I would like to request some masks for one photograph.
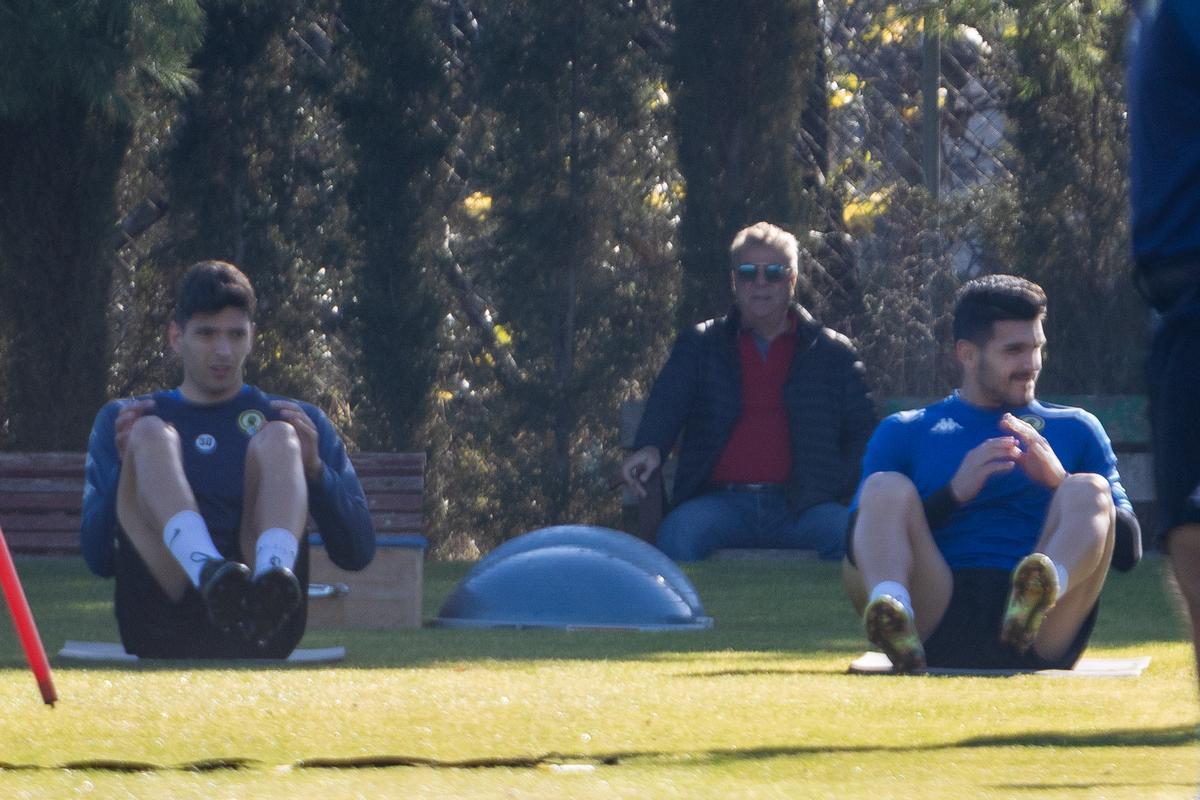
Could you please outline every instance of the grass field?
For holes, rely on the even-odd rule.
[[[1152,655],[1152,665],[1140,679],[864,677],[846,675],[846,664],[866,647],[855,618],[839,592],[836,566],[801,562],[704,564],[688,570],[716,625],[713,631],[657,634],[470,631],[312,632],[305,646],[347,645],[348,659],[333,668],[240,668],[224,663],[102,669],[54,663],[60,704],[44,708],[8,623],[0,632],[0,798],[355,798],[406,797],[527,798],[1192,798],[1200,776],[1195,679],[1180,624],[1164,596],[1160,561],[1150,559],[1130,575],[1110,578],[1090,656]],[[79,561],[25,559],[17,564],[49,651],[68,639],[117,640],[110,608],[111,583],[90,577]],[[467,566],[429,564],[425,616],[432,616]]]

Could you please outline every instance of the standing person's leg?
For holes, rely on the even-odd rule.
[[[1155,470],[1156,517],[1159,521],[1160,544],[1169,556],[1172,574],[1189,617],[1197,663],[1197,672],[1200,677],[1200,288],[1196,295],[1165,316],[1155,334],[1147,367]]]
[[[1058,661],[1072,648],[1081,628],[1097,602],[1107,574],[1114,544],[1115,515],[1110,486],[1105,478],[1096,474],[1078,473],[1067,477],[1055,492],[1034,554],[1022,561],[1014,572],[1013,586],[1001,633],[1001,640],[1022,652],[1031,646],[1039,656],[1050,662]],[[1067,578],[1067,585],[1062,587],[1059,569]]]
[[[915,487],[907,477],[899,473],[882,472],[869,475],[861,490],[856,520],[850,542],[850,554],[844,563],[843,578],[846,591],[856,609],[864,614],[869,639],[887,653],[898,670],[911,670],[924,668],[924,653],[921,644],[936,629],[948,607],[953,589],[953,576],[937,548],[925,518],[922,503]]]
[[[1188,524],[1177,527],[1168,533],[1167,548],[1173,578],[1183,599],[1188,616],[1192,633],[1193,646],[1200,677],[1200,524]]]
[[[732,547],[747,547],[753,545],[753,526],[756,497],[752,494],[728,491],[722,491],[701,495],[683,503],[668,514],[660,526],[657,538],[657,547],[674,561],[697,561],[706,558],[718,549]]]

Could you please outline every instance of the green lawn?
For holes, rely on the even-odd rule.
[[[865,648],[856,619],[840,594],[836,566],[810,563],[713,563],[688,569],[716,626],[708,632],[646,634],[423,630],[387,632],[313,632],[306,646],[347,645],[347,662],[323,668],[232,668],[229,663],[104,669],[53,664],[61,702],[53,709],[43,707],[10,625],[0,629],[0,787],[0,798],[128,797],[215,798],[396,797],[771,798],[1192,798],[1200,776],[1195,679],[1180,625],[1164,596],[1160,562],[1151,559],[1129,576],[1113,575],[1089,655],[1152,655],[1151,668],[1139,679],[856,677],[844,673],[849,660]],[[116,640],[107,582],[90,577],[80,562],[27,559],[18,564],[48,650],[57,650],[66,638]],[[425,614],[430,617],[467,567],[435,563],[428,566]],[[106,761],[148,765],[141,771],[120,771]],[[396,766],[350,768],[364,762]]]

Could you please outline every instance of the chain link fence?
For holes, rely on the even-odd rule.
[[[837,192],[844,198],[843,221],[862,246],[860,268],[872,269],[872,254],[892,251],[872,239],[903,231],[940,230],[944,209],[1003,187],[1012,177],[1003,103],[1005,89],[992,61],[993,46],[981,31],[963,24],[946,25],[937,14],[908,13],[894,4],[828,0],[822,4],[830,98],[829,133],[831,176]],[[957,274],[979,272],[978,254],[973,251],[968,232],[942,231],[943,255],[948,255]],[[924,188],[924,198],[909,191]]]

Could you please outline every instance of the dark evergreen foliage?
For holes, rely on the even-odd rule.
[[[672,79],[677,117],[679,167],[687,185],[680,230],[684,280],[676,315],[680,326],[724,312],[729,301],[728,246],[737,230],[762,218],[802,235],[812,227],[814,208],[802,188],[812,180],[798,149],[803,137],[803,117],[815,71],[814,50],[820,42],[814,4],[805,0],[752,0],[735,4],[717,0],[675,0],[674,11],[676,26]]]
[[[349,64],[338,105],[355,163],[349,198],[353,233],[360,262],[350,311],[361,346],[361,372],[368,412],[361,428],[361,442],[377,447],[424,449],[421,437],[437,365],[436,325],[446,312],[432,289],[436,278],[432,258],[443,196],[440,192],[441,166],[449,140],[442,111],[450,83],[428,3],[412,0],[382,3],[354,0],[342,4],[342,17],[348,29]]]
[[[175,3],[161,15],[149,13],[145,3],[113,0],[106,2],[6,3],[0,11],[0,285],[0,335],[5,341],[7,445],[25,449],[83,449],[94,412],[105,399],[109,356],[106,334],[116,217],[114,194],[125,151],[140,110],[138,100],[144,77],[178,90],[188,84],[182,68],[199,35],[198,18],[192,3]]]

